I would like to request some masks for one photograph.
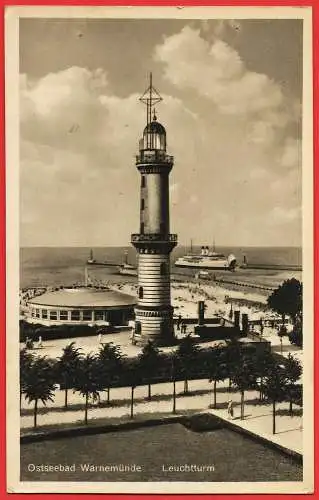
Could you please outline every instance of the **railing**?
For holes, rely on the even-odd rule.
[[[137,164],[142,163],[151,163],[158,162],[163,163],[172,164],[174,160],[174,157],[170,155],[167,155],[165,152],[156,150],[157,151],[149,152],[145,152],[143,151],[139,153],[141,154],[136,155],[136,162]]]
[[[173,242],[177,242],[177,234],[170,234],[152,233],[140,234],[142,233],[138,233],[136,234],[132,234],[131,237],[131,241],[132,243],[137,242],[162,242],[160,241],[167,242],[165,241]]]

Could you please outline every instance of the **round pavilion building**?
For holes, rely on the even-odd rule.
[[[130,295],[106,288],[84,287],[76,287],[72,288],[62,288],[57,290],[49,291],[28,300],[25,316],[25,320],[30,323],[40,324],[44,326],[56,326],[65,324],[70,325],[90,325],[107,324],[111,326],[119,326],[128,325],[129,321],[134,318],[134,307],[136,304],[136,298]]]

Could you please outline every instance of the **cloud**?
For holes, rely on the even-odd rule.
[[[138,94],[131,94],[125,97],[119,97],[109,92],[106,73],[101,70],[90,71],[85,68],[73,67],[32,81],[25,75],[21,75],[21,103],[20,126],[21,131],[20,154],[21,209],[22,239],[32,244],[38,239],[43,239],[43,244],[117,244],[128,244],[131,232],[137,231],[139,212],[139,174],[135,166],[135,155],[138,150],[138,143],[145,125],[145,111],[139,102]],[[183,120],[184,130],[174,134],[176,152],[181,155],[184,147],[185,133],[189,135],[194,128],[192,124],[196,121],[196,114],[188,110],[179,98],[165,96],[166,108],[162,118],[173,126]],[[173,183],[173,199],[178,196],[178,182],[174,193]]]
[[[175,86],[181,89],[191,89],[202,97],[210,100],[221,114],[233,116],[251,121],[250,140],[257,143],[272,142],[276,133],[292,121],[296,120],[296,102],[292,110],[282,91],[281,87],[266,75],[248,70],[238,52],[222,39],[215,37],[211,43],[200,36],[200,31],[186,26],[178,33],[166,38],[164,42],[155,48],[155,58],[163,64],[165,77]]]
[[[297,116],[295,103],[291,103],[278,84],[267,76],[248,70],[240,54],[215,32],[211,43],[201,36],[199,31],[186,26],[183,30],[165,39],[154,50],[154,64],[157,71],[162,71],[169,83],[157,114],[167,131],[168,153],[175,155],[175,165],[170,175],[171,229],[179,234],[179,241],[186,243],[192,236],[197,242],[215,240],[220,244],[281,244],[283,230],[287,230],[284,242],[295,244],[300,227],[298,212],[301,201],[300,178],[300,142],[290,134],[290,126]],[[112,93],[107,71],[98,68],[94,70],[74,66],[36,79],[21,74],[20,106],[21,136],[20,150],[21,164],[21,235],[23,244],[89,245],[128,244],[130,233],[139,230],[139,174],[135,166],[135,156],[145,123],[145,110],[138,101],[139,93],[133,89],[129,95],[119,96]],[[263,224],[268,227],[266,232],[260,231]]]
[[[267,178],[268,174],[267,170],[264,168],[257,167],[253,169],[251,169],[250,174],[250,178],[258,181],[263,179]]]
[[[271,212],[271,216],[270,220],[272,224],[284,224],[293,222],[297,219],[300,219],[301,215],[301,212],[300,207],[296,207],[287,209],[285,209],[279,206],[275,206]]]
[[[301,204],[300,173],[301,162],[300,153],[300,141],[290,135],[291,126],[297,122],[300,115],[297,100],[285,95],[280,85],[264,74],[249,70],[240,55],[225,39],[225,30],[229,29],[228,22],[215,26],[213,37],[209,40],[197,29],[186,26],[180,32],[166,38],[163,43],[155,48],[154,58],[161,63],[165,77],[176,91],[187,92],[187,96],[201,105],[203,119],[198,121],[207,123],[199,133],[202,138],[202,148],[200,157],[210,163],[210,171],[216,171],[217,187],[209,186],[213,200],[209,201],[206,185],[201,188],[201,200],[206,200],[206,207],[222,206],[227,218],[240,227],[243,234],[249,235],[258,234],[261,221],[270,221],[277,215],[276,224],[295,223],[295,234],[300,232],[299,218],[292,216],[299,213]],[[273,238],[276,231],[272,234],[267,233],[268,242]],[[205,165],[200,164],[203,177],[206,171]],[[216,210],[211,210],[217,220]],[[296,241],[294,234],[291,240]],[[287,177],[287,169],[291,171]],[[212,117],[211,122],[207,117]]]
[[[287,137],[279,154],[278,160],[279,166],[280,164],[283,168],[290,169],[296,169],[301,163],[301,144],[300,140],[295,139],[291,137]]]

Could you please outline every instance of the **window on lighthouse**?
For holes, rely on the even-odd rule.
[[[139,288],[139,299],[143,299],[143,288],[141,285]]]
[[[167,264],[164,262],[162,262],[160,266],[160,273],[163,277],[164,276],[167,274]]]

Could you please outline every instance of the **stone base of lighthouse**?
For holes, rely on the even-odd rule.
[[[138,266],[138,303],[135,309],[135,323],[134,342],[144,345],[150,340],[157,345],[169,345],[173,343],[174,339],[173,306],[171,306],[170,289],[170,263],[169,254],[149,253],[140,252]]]
[[[173,308],[163,309],[158,309],[152,308],[152,310],[136,307],[135,310],[135,321],[136,326],[134,336],[134,343],[140,345],[144,345],[149,341],[159,346],[167,346],[174,343],[174,333],[173,312]]]

